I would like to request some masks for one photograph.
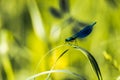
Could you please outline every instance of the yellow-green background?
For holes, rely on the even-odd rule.
[[[64,42],[65,38],[66,38],[72,35],[70,26],[69,24],[66,28],[62,27],[62,22],[64,22],[66,18],[58,19],[54,17],[53,17],[49,11],[49,7],[53,7],[57,9],[60,9],[59,4],[59,0],[0,0],[0,80],[24,80],[33,75],[39,61],[47,52],[53,48],[65,43]],[[120,0],[69,0],[70,10],[70,15],[68,16],[71,16],[80,21],[81,21],[89,23],[96,21],[97,23],[94,28],[92,33],[89,36],[82,40],[78,39],[77,42],[78,45],[88,50],[95,58],[99,66],[104,80],[117,80],[117,79],[120,75],[120,58],[119,60],[120,54],[120,19]],[[97,80],[97,78],[87,58],[81,53],[71,49],[66,55],[61,58],[57,65],[56,69],[67,69],[73,72],[76,72],[85,77],[89,80]],[[49,70],[52,65],[58,56],[66,49],[68,48],[65,47],[59,47],[61,48],[57,49],[51,54],[44,58],[44,60],[39,64],[37,69],[35,73],[41,72],[44,71]],[[52,75],[52,79],[55,80],[69,80],[70,77],[74,80],[78,80],[76,79],[71,77],[71,75],[59,73],[57,73]],[[45,75],[35,79],[41,80],[44,80]],[[63,29],[60,31],[56,31],[60,29],[56,29],[54,34],[54,27],[61,28]]]

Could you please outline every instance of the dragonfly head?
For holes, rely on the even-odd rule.
[[[68,37],[70,38],[66,38],[65,41],[66,42],[70,42],[74,40],[74,38],[72,37]]]

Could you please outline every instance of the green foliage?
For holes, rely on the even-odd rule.
[[[120,45],[120,23],[119,25],[120,17],[120,1],[118,0],[60,0],[51,0],[53,1],[47,0],[0,0],[0,80],[24,80],[28,78],[33,75],[33,79],[35,74],[38,74],[35,80],[44,80],[49,75],[50,80],[67,80],[71,79],[75,80],[80,79],[95,80],[99,79],[100,80],[115,80],[119,80],[120,74],[120,61],[119,57],[120,53],[119,49]],[[76,33],[82,29],[87,25],[97,20],[97,23],[93,29],[92,33],[84,39],[78,39],[75,41],[69,43],[77,45],[77,47],[70,46],[66,46],[65,39]],[[82,49],[82,52],[78,51]]]

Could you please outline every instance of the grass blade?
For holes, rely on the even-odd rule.
[[[74,48],[81,51],[82,53],[83,51],[83,53],[89,60],[92,66],[92,67],[98,78],[98,80],[103,80],[102,77],[99,67],[95,59],[91,54],[90,52],[89,52],[85,49],[78,46],[73,46],[73,48]]]
[[[58,61],[69,49],[66,49],[57,59],[52,67],[50,71],[52,71],[55,67]],[[48,80],[51,74],[52,73],[49,73],[46,79],[47,80]]]
[[[52,54],[53,51],[59,48],[64,46],[65,45],[60,45],[56,47],[47,52],[38,62],[38,64],[37,64],[35,69],[33,73],[35,74],[39,66],[45,58],[46,57],[50,54]]]
[[[72,72],[68,70],[49,70],[51,71],[46,71],[39,73],[27,78],[26,80],[31,80],[43,75],[47,74],[56,73],[66,73],[74,76],[79,77],[80,80],[85,80],[83,77],[78,74]]]

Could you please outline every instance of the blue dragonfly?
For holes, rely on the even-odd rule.
[[[85,38],[86,37],[92,32],[93,28],[93,26],[97,23],[95,22],[87,26],[80,31],[75,34],[72,36],[65,39],[65,42],[70,42],[76,39],[77,38]]]

